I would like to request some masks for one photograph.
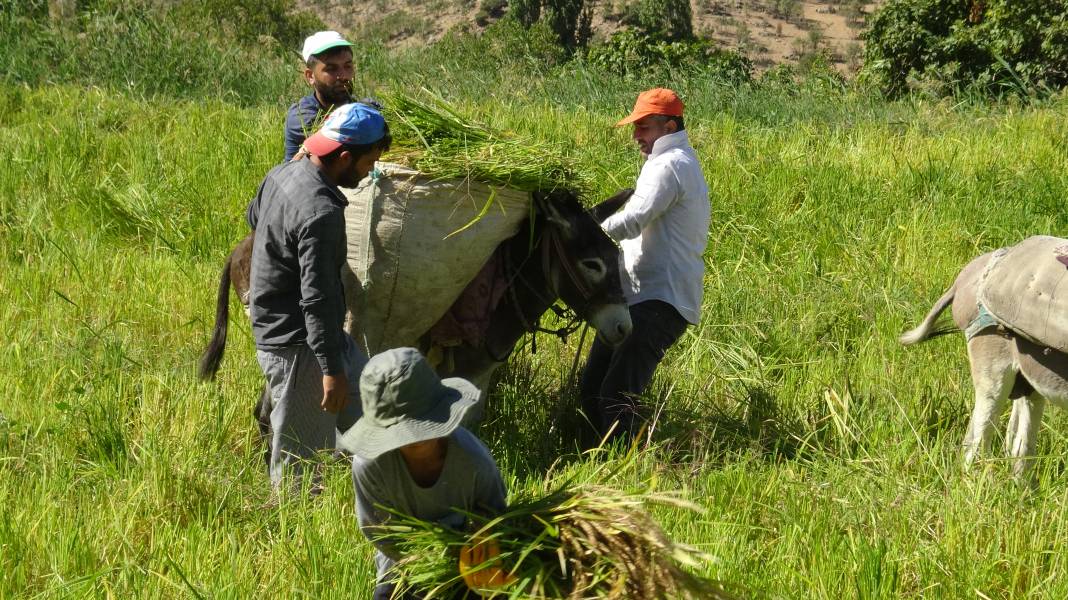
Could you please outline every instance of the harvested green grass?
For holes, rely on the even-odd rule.
[[[418,97],[397,92],[386,96],[386,117],[395,127],[396,147],[391,157],[434,178],[468,180],[527,191],[567,188],[581,192],[589,186],[588,179],[560,149],[560,145],[494,130],[472,120],[440,97],[425,91]]]
[[[460,576],[461,549],[491,543],[499,555],[469,568],[476,571],[481,568],[500,569],[510,581],[481,589],[484,595],[514,598],[565,599],[599,598],[614,599],[705,599],[730,598],[721,585],[689,571],[709,559],[693,547],[673,542],[644,509],[655,504],[700,514],[701,508],[675,494],[656,493],[648,483],[645,491],[629,492],[605,486],[605,482],[634,483],[623,479],[619,472],[627,471],[633,457],[624,457],[619,461],[609,461],[576,477],[551,475],[535,487],[513,490],[507,511],[490,519],[471,514],[471,531],[460,531],[395,513],[380,539],[397,547],[406,558],[397,565],[403,589],[433,597],[450,598],[469,587]]]

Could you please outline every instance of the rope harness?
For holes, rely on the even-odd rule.
[[[536,333],[548,333],[556,336],[565,344],[569,336],[583,325],[583,318],[587,312],[593,293],[590,287],[572,265],[565,250],[559,231],[550,225],[546,227],[541,239],[541,266],[542,274],[552,293],[552,297],[547,297],[543,290],[538,289],[521,273],[534,253],[528,254],[518,266],[512,261],[511,246],[506,244],[504,261],[507,284],[508,301],[525,332],[531,334],[531,353],[537,353]],[[541,303],[546,303],[558,318],[565,319],[566,324],[556,329],[540,327],[540,314],[532,323],[524,313],[517,291],[519,283]],[[551,264],[554,258],[581,298],[581,304],[577,310],[558,306],[556,301],[560,296],[556,273]],[[487,345],[486,351],[492,359],[498,362],[503,362],[514,352],[514,347],[502,357],[494,356]]]

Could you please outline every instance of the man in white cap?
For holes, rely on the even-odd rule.
[[[285,126],[285,161],[290,161],[318,122],[335,107],[351,102],[352,84],[354,73],[352,44],[335,31],[320,31],[306,38],[301,52],[305,65],[302,77],[312,89],[310,93],[292,105],[288,110]]]
[[[358,519],[361,529],[376,547],[377,584],[373,599],[386,600],[396,596],[395,583],[389,570],[401,557],[384,536],[381,527],[388,522],[390,514],[384,507],[399,513],[461,529],[466,525],[465,513],[497,514],[506,508],[505,487],[498,467],[486,446],[460,424],[466,414],[478,401],[480,392],[472,383],[460,378],[439,379],[421,354],[413,348],[401,348],[387,351],[372,357],[364,369],[359,383],[364,415],[339,439],[339,446],[354,455],[352,469]]]
[[[666,351],[682,336],[688,324],[699,323],[703,295],[704,253],[708,239],[710,220],[709,192],[701,167],[688,138],[683,119],[683,103],[673,91],[661,87],[641,92],[630,115],[617,123],[617,127],[633,123],[633,136],[645,161],[631,196],[617,195],[618,202],[599,205],[602,228],[621,246],[623,291],[629,307],[633,328],[629,337],[615,348],[595,339],[589,354],[579,390],[583,409],[598,440],[608,435],[630,441],[642,424],[638,397],[645,391]]]
[[[250,313],[259,362],[267,380],[271,404],[270,476],[273,487],[279,489],[285,472],[292,470],[299,486],[303,461],[335,446],[338,413],[348,404],[358,408],[357,392],[348,382],[357,378],[366,360],[343,329],[345,306],[341,275],[345,255],[343,211],[348,202],[337,186],[352,187],[372,170],[375,162],[390,145],[389,130],[381,114],[371,106],[355,103],[339,106],[304,144],[309,156],[277,166],[266,175],[248,209],[247,222],[255,230],[250,271]]]

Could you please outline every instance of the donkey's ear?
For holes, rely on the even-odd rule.
[[[533,196],[534,202],[537,209],[548,222],[558,227],[564,235],[569,235],[572,230],[572,224],[560,211],[559,207],[552,195],[539,191],[534,191]]]
[[[626,188],[621,190],[614,195],[589,209],[591,216],[599,223],[603,222],[607,217],[618,211],[634,192],[634,188]]]

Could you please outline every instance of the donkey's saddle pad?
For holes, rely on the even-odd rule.
[[[1049,236],[1034,236],[995,253],[978,288],[978,300],[1002,324],[1032,341],[1068,353],[1068,240]]]
[[[347,330],[369,355],[392,347],[417,345],[419,338],[438,321],[487,262],[499,244],[516,233],[520,222],[530,214],[531,194],[506,188],[491,187],[477,182],[435,179],[397,164],[380,162],[373,177],[365,180],[356,188],[343,190],[349,202],[345,212],[348,255],[342,274],[349,313]]]

